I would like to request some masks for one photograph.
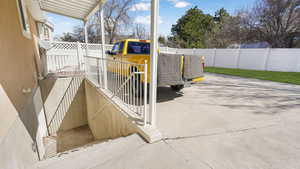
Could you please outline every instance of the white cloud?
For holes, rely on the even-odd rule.
[[[146,2],[142,2],[138,3],[134,5],[133,6],[130,10],[131,11],[146,11],[150,10],[151,4],[147,2],[145,3]]]
[[[180,1],[176,3],[175,2],[175,7],[178,8],[184,8],[190,5],[190,3],[184,1]]]
[[[146,16],[137,16],[134,21],[134,23],[148,25],[150,25],[151,19],[150,15]],[[159,18],[159,22],[158,20],[159,24],[163,23],[162,19],[161,18],[160,16]]]
[[[190,3],[186,1],[182,0],[168,0],[173,3],[174,7],[179,8],[184,8],[190,5]]]

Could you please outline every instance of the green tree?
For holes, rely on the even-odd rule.
[[[173,37],[172,39],[181,47],[186,48],[204,48],[208,47],[207,42],[206,44],[207,38],[208,37],[209,37],[213,31],[215,23],[214,24],[214,19],[211,15],[205,14],[196,6],[195,7],[188,10],[185,15],[180,18],[175,25],[172,25],[172,29],[171,30]]]
[[[221,9],[216,12],[215,11],[215,16],[214,18],[215,22],[221,25],[226,22],[226,21],[230,16],[230,15],[227,11],[226,9],[222,8]]]
[[[166,43],[166,38],[164,36],[160,35],[158,39],[158,42],[161,44],[165,45]]]
[[[225,48],[232,43],[232,34],[231,29],[235,27],[235,25],[232,25],[232,24],[235,19],[235,17],[231,17],[229,13],[223,8],[221,8],[221,9],[216,12],[215,11],[215,15],[214,19],[215,23],[214,29],[212,35],[213,36],[209,39],[210,47],[219,48]]]

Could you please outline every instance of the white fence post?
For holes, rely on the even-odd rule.
[[[298,65],[297,63],[298,70],[296,71],[300,72],[300,56],[298,59]]]
[[[268,70],[268,65],[270,54],[271,49],[269,47],[267,50],[265,63],[264,68],[264,70]]]
[[[236,68],[238,69],[239,68],[239,64],[241,52],[241,48],[239,48],[238,51],[238,55],[236,63]]]
[[[215,67],[216,58],[217,54],[216,56],[217,52],[216,54],[217,50],[215,47],[214,49],[213,62],[212,66]]]

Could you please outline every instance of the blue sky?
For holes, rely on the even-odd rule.
[[[223,7],[230,13],[234,14],[237,9],[251,7],[256,0],[160,0],[160,15],[159,34],[164,35],[169,35],[172,24],[175,24],[178,18],[179,18],[189,9],[195,6],[197,6],[206,13],[213,15],[219,9]],[[130,13],[133,19],[134,23],[144,24],[147,28],[150,27],[149,23],[150,19],[150,0],[136,0],[135,4],[131,10]],[[55,28],[54,34],[59,36],[64,32],[72,32],[74,26],[78,25],[83,24],[80,20],[73,19],[68,17],[47,13],[48,17],[50,21],[54,24]]]

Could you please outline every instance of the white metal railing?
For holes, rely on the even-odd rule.
[[[53,114],[47,114],[47,118],[48,124],[47,123],[48,130],[50,135],[55,133],[58,131],[61,124],[66,114],[69,109],[74,98],[83,80],[83,77],[73,77],[70,82],[67,88],[56,109]]]
[[[141,64],[132,63],[119,60],[109,59],[105,58],[101,58],[90,56],[86,56],[85,59],[86,77],[92,82],[106,93],[114,102],[125,110],[129,111],[138,117],[139,121],[140,121],[145,125],[151,121],[147,121],[148,115],[147,95],[148,90],[147,75],[147,63]]]

